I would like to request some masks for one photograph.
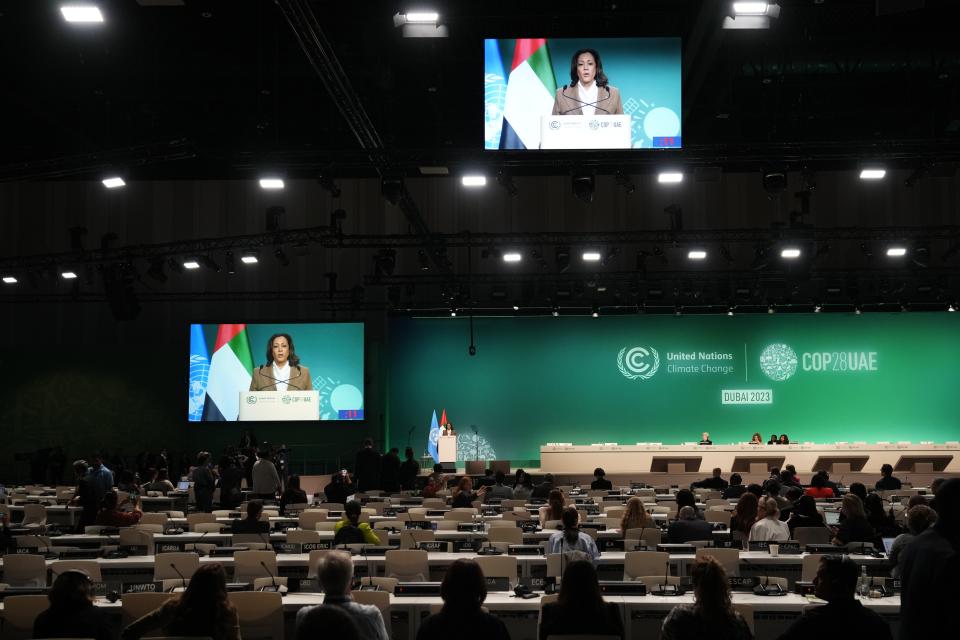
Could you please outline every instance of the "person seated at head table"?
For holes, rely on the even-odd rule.
[[[119,509],[118,500],[118,496],[116,492],[112,491],[105,494],[101,503],[101,508],[97,514],[96,521],[97,525],[112,527],[122,527],[133,526],[139,522],[143,514],[141,507],[141,498],[138,494],[133,501],[133,511],[123,511]]]
[[[712,470],[712,476],[703,480],[694,482],[691,485],[691,489],[700,488],[704,488],[718,491],[722,491],[728,487],[728,482],[721,477],[722,470],[718,467]]]
[[[591,483],[591,490],[612,490],[612,482],[606,479],[605,478],[605,472],[603,468],[598,467],[593,471],[594,479]]]
[[[689,506],[684,506],[679,510],[678,519],[670,523],[668,530],[668,539],[671,544],[680,544],[698,540],[713,540],[713,524],[698,518],[696,508]]]
[[[759,432],[755,432],[752,436],[750,441],[749,444],[763,444],[762,436]]]
[[[248,502],[246,514],[245,518],[234,519],[231,523],[231,533],[238,534],[253,534],[268,533],[270,529],[270,522],[261,520],[261,516],[263,511],[263,500],[255,499]]]
[[[563,572],[558,599],[554,602],[545,603],[541,609],[541,618],[538,636],[540,640],[547,640],[547,637],[580,634],[592,636],[615,637],[623,638],[624,632],[622,619],[618,605],[612,602],[605,602],[601,593],[595,567],[588,561],[582,560],[568,562]]]
[[[873,640],[892,640],[892,634],[888,623],[875,612],[865,607],[854,597],[859,577],[859,566],[847,557],[827,555],[822,557],[814,583],[817,597],[826,601],[825,606],[805,607],[803,613],[778,640],[807,640],[811,638],[848,638],[861,637]]]
[[[713,444],[709,437],[709,433],[707,432],[702,432],[702,434],[701,441],[697,444],[704,445],[711,445]]]
[[[738,499],[747,491],[747,487],[742,484],[742,475],[735,473],[730,476],[730,483],[728,487],[723,490],[722,499]]]
[[[487,612],[482,606],[487,596],[486,582],[482,570],[474,560],[462,558],[455,561],[447,571],[441,584],[441,597],[444,605],[439,612],[429,616],[422,622],[417,633],[416,640],[447,640],[466,637],[488,640],[510,640],[510,635],[503,621],[498,617]]]
[[[369,523],[359,521],[362,510],[361,504],[354,499],[345,504],[343,518],[335,524],[335,532],[334,541],[335,545],[344,544],[370,544],[377,545],[381,543],[378,536],[372,529]]]
[[[565,553],[571,551],[580,551],[586,553],[595,565],[600,557],[600,553],[593,538],[579,529],[579,512],[572,506],[564,508],[561,519],[563,530],[552,534],[549,539],[546,548],[546,554],[559,553]]]
[[[884,490],[902,490],[902,482],[897,478],[892,475],[894,470],[891,464],[883,464],[881,468],[881,479],[875,483],[875,489],[879,491]]]
[[[711,556],[704,556],[694,564],[691,570],[694,592],[694,603],[674,606],[662,623],[660,640],[702,640],[706,638],[722,638],[726,640],[752,640],[753,636],[747,623],[740,614],[733,609],[727,576],[722,566]]]
[[[185,591],[178,596],[172,597],[154,611],[148,613],[127,626],[121,633],[121,640],[138,640],[149,632],[160,630],[167,636],[203,636],[218,640],[240,640],[239,618],[236,608],[227,597],[226,574],[221,563],[202,564],[191,577]]]
[[[777,444],[785,445],[790,444],[790,441],[787,435],[788,434],[781,434],[779,437]]]
[[[768,445],[774,445],[779,444],[779,439],[777,435],[775,434],[771,434],[769,439],[767,442]]]
[[[354,601],[351,594],[354,572],[354,566],[349,551],[331,550],[324,555],[318,567],[318,581],[324,593],[323,605],[314,606],[336,606],[350,615],[360,630],[360,637],[364,640],[389,640],[382,614],[375,605],[360,604]],[[300,609],[296,615],[296,626],[299,628],[314,607],[308,606]]]
[[[79,569],[64,570],[57,575],[47,596],[50,604],[48,608],[40,613],[34,620],[32,638],[49,638],[82,637],[98,640],[113,640],[115,636],[112,621],[105,610],[94,605],[94,589],[89,573]]]

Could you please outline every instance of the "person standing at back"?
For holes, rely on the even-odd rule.
[[[711,556],[705,556],[694,564],[691,571],[694,591],[694,605],[678,605],[673,608],[664,620],[661,631],[660,640],[702,640],[707,637],[716,640],[752,640],[753,636],[745,620],[733,608],[727,576],[722,566]]]
[[[373,440],[369,438],[364,438],[361,449],[357,452],[355,457],[354,474],[358,491],[363,492],[369,490],[380,488],[381,455],[373,447]]]
[[[872,640],[892,640],[890,626],[878,614],[865,607],[854,596],[859,576],[859,569],[856,563],[842,556],[823,556],[815,579],[816,597],[827,601],[827,605],[806,607],[804,614],[777,640],[808,640],[813,637],[825,640],[859,638],[868,638]]]
[[[420,465],[414,458],[414,450],[410,447],[406,447],[405,452],[405,459],[400,465],[399,475],[400,487],[402,490],[409,491],[416,489],[416,480],[420,472]]]
[[[114,478],[113,473],[104,463],[104,458],[102,453],[98,452],[94,454],[94,464],[89,468],[88,472],[94,492],[95,499],[98,504],[102,501],[104,496],[113,489],[114,483]]]
[[[897,478],[893,476],[893,467],[889,464],[883,464],[881,468],[881,479],[875,483],[875,489],[879,491],[884,490],[902,490],[902,482]]]
[[[276,499],[277,494],[282,491],[282,486],[280,478],[274,463],[270,460],[267,453],[262,450],[257,450],[257,461],[253,464],[252,477],[253,481],[252,486],[252,492],[254,496],[267,500],[271,500]]]
[[[205,512],[212,512],[213,495],[215,488],[216,480],[213,472],[209,466],[209,462],[210,454],[204,450],[198,453],[197,462],[197,466],[194,470],[194,493],[198,511]]]
[[[99,504],[97,497],[97,491],[93,477],[88,474],[88,467],[85,460],[76,460],[73,465],[77,480],[77,484],[74,497],[70,501],[70,506],[79,506],[82,510],[76,532],[83,534],[85,526],[95,525]]]
[[[381,458],[380,488],[387,493],[398,493],[400,490],[400,472],[401,462],[398,455],[399,451],[397,447],[393,447]]]
[[[931,506],[937,513],[937,522],[918,536],[902,551],[900,564],[902,584],[901,599],[901,621],[898,640],[926,640],[942,637],[956,605],[955,583],[960,572],[960,478],[951,478],[940,485]]]

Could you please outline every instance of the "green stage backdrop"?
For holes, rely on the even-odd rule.
[[[960,380],[960,313],[899,314],[820,314],[798,315],[561,317],[475,319],[477,355],[470,358],[467,319],[396,319],[390,326],[389,430],[394,446],[406,445],[407,430],[415,426],[413,443],[424,449],[433,412],[444,411],[460,433],[459,458],[472,460],[478,448],[481,459],[539,459],[539,447],[548,442],[571,442],[575,444],[656,442],[675,444],[697,440],[706,429],[716,444],[748,441],[752,433],[788,433],[792,441],[943,441],[960,439],[956,409]]]

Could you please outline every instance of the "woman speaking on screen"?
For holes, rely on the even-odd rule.
[[[618,89],[610,85],[608,79],[604,73],[599,53],[593,49],[580,49],[572,56],[570,72],[571,81],[569,85],[564,85],[557,90],[552,115],[622,115],[623,111],[621,96]]]
[[[301,365],[299,358],[295,353],[294,342],[289,334],[282,333],[272,335],[267,343],[266,356],[266,364],[254,369],[249,391],[303,391],[312,389],[312,383],[308,368]]]

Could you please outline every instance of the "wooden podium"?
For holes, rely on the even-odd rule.
[[[438,437],[438,452],[439,462],[444,465],[455,464],[457,459],[457,435],[444,436],[442,435]]]
[[[271,391],[254,391],[240,392],[238,421],[318,421],[320,417],[320,408],[319,391],[289,391],[285,392]]]

